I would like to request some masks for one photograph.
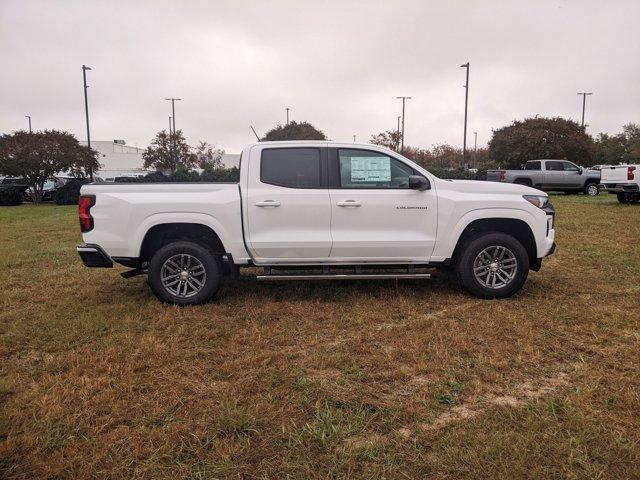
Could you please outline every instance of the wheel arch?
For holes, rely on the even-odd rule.
[[[533,186],[533,182],[530,178],[524,177],[519,177],[515,179],[514,179],[513,183],[515,184],[519,184],[529,186]]]
[[[521,243],[527,252],[531,265],[536,265],[537,257],[537,247],[535,237],[529,224],[522,219],[503,217],[496,217],[492,218],[482,218],[471,221],[464,229],[458,237],[455,247],[451,256],[451,261],[454,265],[461,253],[465,245],[471,240],[484,233],[495,232],[504,233],[514,237]]]
[[[191,240],[204,246],[216,254],[220,255],[224,255],[227,251],[221,238],[211,226],[202,223],[194,222],[167,222],[155,224],[146,231],[140,244],[139,253],[139,257],[142,262],[149,260],[153,253],[163,246],[176,241],[185,240]]]

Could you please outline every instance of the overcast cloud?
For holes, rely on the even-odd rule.
[[[640,122],[640,36],[638,32],[640,1],[411,1],[361,2],[344,0],[335,2],[277,1],[27,1],[0,0],[0,133],[27,128],[26,114],[32,116],[34,129],[64,129],[85,140],[81,64],[89,65],[91,135],[94,140],[125,139],[129,145],[146,146],[158,130],[167,128],[170,104],[162,99],[173,96],[184,99],[176,104],[177,128],[183,129],[190,144],[204,139],[234,154],[254,139],[248,125],[253,125],[260,134],[285,120],[285,107],[290,107],[292,120],[308,120],[334,140],[367,141],[373,133],[394,129],[402,107],[397,95],[408,95],[405,143],[421,147],[443,142],[461,146],[464,106],[464,70],[458,65],[470,61],[469,142],[472,146],[474,130],[482,146],[490,139],[491,129],[533,115],[581,118],[580,90],[595,92],[587,101],[588,132],[618,132],[626,122]]]

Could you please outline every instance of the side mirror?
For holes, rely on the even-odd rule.
[[[581,175],[583,174],[585,170],[584,167],[579,167],[579,174]]]
[[[410,175],[409,178],[409,187],[410,189],[422,191],[430,189],[431,187],[429,180],[427,178],[420,175]]]

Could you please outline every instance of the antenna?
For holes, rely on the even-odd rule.
[[[256,137],[259,142],[260,140],[260,139],[253,126],[250,125],[250,127]]]

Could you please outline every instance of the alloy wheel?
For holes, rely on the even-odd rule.
[[[160,276],[163,287],[170,293],[175,296],[181,298],[188,298],[193,296],[200,292],[204,286],[206,281],[206,271],[202,262],[195,257],[189,254],[178,254],[172,256],[165,261],[161,268]]]
[[[517,259],[513,252],[504,246],[495,245],[483,249],[476,257],[473,263],[473,270],[475,278],[479,283],[488,288],[495,289],[501,288],[507,286],[515,278],[517,271]]]

